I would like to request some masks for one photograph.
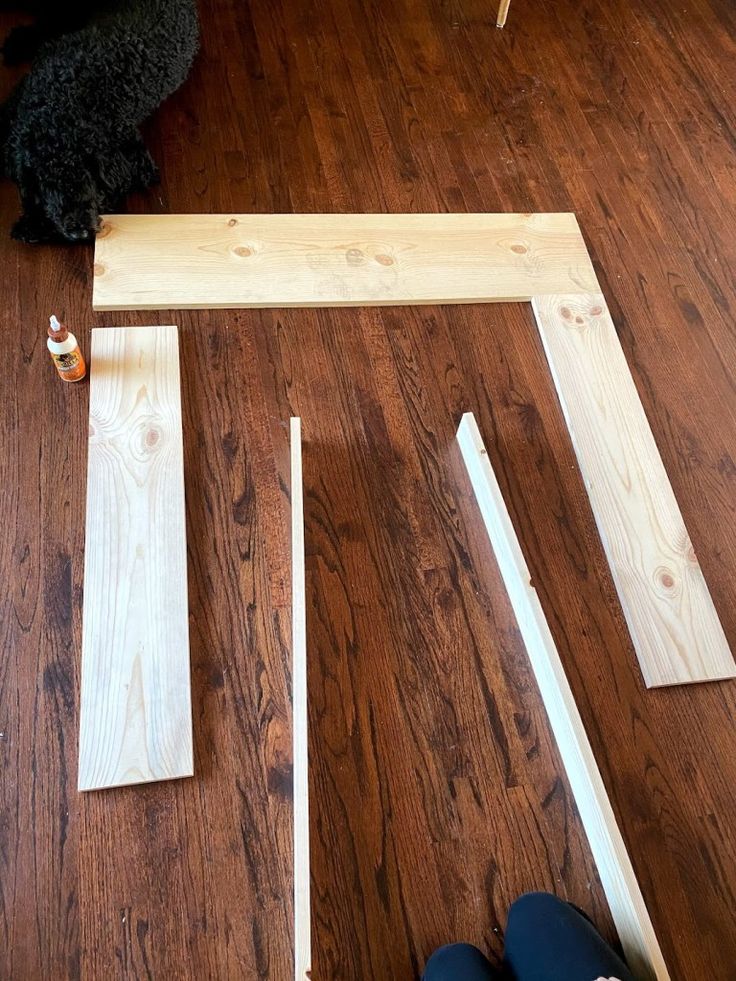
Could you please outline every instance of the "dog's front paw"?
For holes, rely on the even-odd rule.
[[[27,244],[82,242],[91,240],[99,226],[99,220],[89,214],[76,214],[65,216],[58,223],[39,210],[31,209],[22,215],[16,222],[11,231],[12,238]]]
[[[23,214],[14,224],[11,231],[12,238],[28,244],[35,244],[52,241],[58,237],[58,232],[52,222],[45,216],[38,214]]]

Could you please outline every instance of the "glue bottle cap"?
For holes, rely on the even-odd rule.
[[[50,315],[50,325],[48,329],[48,336],[57,342],[62,342],[68,338],[68,330],[64,325],[60,323],[55,315]]]

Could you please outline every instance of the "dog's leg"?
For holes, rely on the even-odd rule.
[[[51,220],[38,208],[30,208],[23,213],[13,226],[11,232],[12,238],[28,244],[37,244],[46,242],[57,241],[61,238],[58,230]]]
[[[130,189],[144,190],[159,182],[160,177],[158,169],[145,144],[140,133],[136,132],[133,136],[128,139],[122,147],[122,151],[131,163],[131,175],[133,183]]]
[[[97,164],[99,178],[98,182],[106,200],[106,206],[115,207],[130,193],[137,190],[144,190],[157,182],[159,177],[157,168],[139,133],[133,133],[120,144],[98,153]]]

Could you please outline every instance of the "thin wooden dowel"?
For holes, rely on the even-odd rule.
[[[294,963],[295,981],[304,981],[310,977],[311,965],[310,860],[308,756],[308,718],[305,567],[301,432],[301,419],[290,418],[291,498],[292,621],[292,720],[293,774],[294,852]]]
[[[497,17],[497,28],[504,28],[506,21],[510,4],[510,0],[500,0]]]
[[[629,967],[641,981],[668,981],[669,975],[637,880],[537,593],[532,584],[528,568],[475,419],[471,412],[463,416],[457,436],[461,451],[507,592],[517,620],[567,775]]]

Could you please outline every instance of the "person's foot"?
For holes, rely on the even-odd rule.
[[[545,893],[529,893],[522,896],[511,906],[505,933],[504,965],[513,981],[588,981],[594,978],[608,978],[613,976],[621,981],[635,981],[621,959],[599,934],[589,919],[572,906],[555,896]]]
[[[427,962],[423,976],[423,981],[500,981],[502,974],[496,969],[479,949],[469,943],[455,943],[438,948],[431,956]]]

